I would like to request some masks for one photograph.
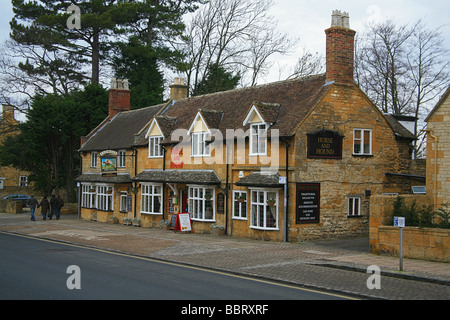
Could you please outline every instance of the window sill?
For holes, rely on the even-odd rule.
[[[141,211],[140,213],[142,214],[153,215],[162,215],[162,213],[158,213],[144,212]]]
[[[191,220],[193,221],[202,222],[212,223],[216,222],[215,219],[204,219],[192,218],[191,216]]]
[[[232,219],[234,220],[247,221],[248,221],[248,218],[244,217],[246,218],[242,217],[234,217],[233,215]]]
[[[375,155],[371,154],[352,154],[352,156],[357,157],[372,157]]]
[[[347,218],[361,218],[364,216],[360,215],[347,215]]]
[[[252,229],[266,231],[279,231],[279,228],[275,227],[277,228],[267,228],[269,227],[264,228],[264,227],[251,226],[248,228]]]

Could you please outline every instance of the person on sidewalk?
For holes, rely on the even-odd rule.
[[[56,214],[57,220],[59,220],[60,216],[60,212],[62,207],[64,206],[64,202],[60,195],[57,196],[57,200],[56,209],[57,207]]]
[[[37,204],[38,206],[38,201],[36,199],[33,194],[32,194],[30,198],[27,200],[27,204],[30,206],[31,218],[32,221],[35,221],[35,215],[34,215]]]
[[[50,200],[50,213],[49,218],[51,221],[54,214],[55,214],[58,220],[57,209],[57,199],[53,193]]]
[[[41,207],[41,212],[43,220],[46,220],[47,214],[49,210],[50,205],[48,200],[47,197],[48,196],[44,196],[40,203],[39,203],[38,207]]]

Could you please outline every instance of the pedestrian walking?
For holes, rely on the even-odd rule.
[[[41,212],[43,220],[46,220],[47,214],[49,210],[50,206],[49,202],[47,198],[47,196],[44,196],[40,203],[39,203],[38,207],[41,207]]]
[[[56,204],[57,208],[56,213],[57,220],[59,220],[60,216],[60,212],[62,207],[64,206],[64,202],[62,198],[61,198],[59,194],[57,197],[57,206]]]
[[[38,202],[34,196],[35,195],[31,195],[31,197],[27,200],[27,204],[30,206],[31,218],[32,221],[35,221],[35,211],[36,207],[38,204]]]
[[[50,212],[49,219],[52,220],[53,215],[57,216],[58,219],[58,215],[56,214],[57,210],[57,199],[53,193],[49,202],[50,202]]]

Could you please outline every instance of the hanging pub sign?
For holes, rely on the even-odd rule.
[[[113,156],[105,156],[101,157],[101,171],[104,172],[113,172],[117,171],[117,157]]]
[[[340,159],[342,159],[342,146],[343,136],[336,132],[327,130],[323,130],[316,132],[307,134],[307,157],[310,158]]]
[[[296,223],[320,223],[320,183],[297,183],[296,190]]]

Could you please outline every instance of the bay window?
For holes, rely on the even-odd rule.
[[[189,203],[188,210],[193,220],[206,221],[214,221],[215,217],[214,206],[214,187],[193,186],[189,186]]]
[[[162,214],[162,185],[158,184],[141,184],[141,213],[150,214]]]
[[[96,200],[97,202],[97,208],[98,210],[107,211],[113,211],[113,186],[103,185],[98,185],[97,188]]]
[[[96,189],[95,185],[86,184],[82,184],[82,207],[87,208],[95,208],[96,206]]]
[[[251,226],[252,228],[268,230],[277,230],[278,226],[278,190],[264,189],[252,189],[250,198],[251,204]]]

